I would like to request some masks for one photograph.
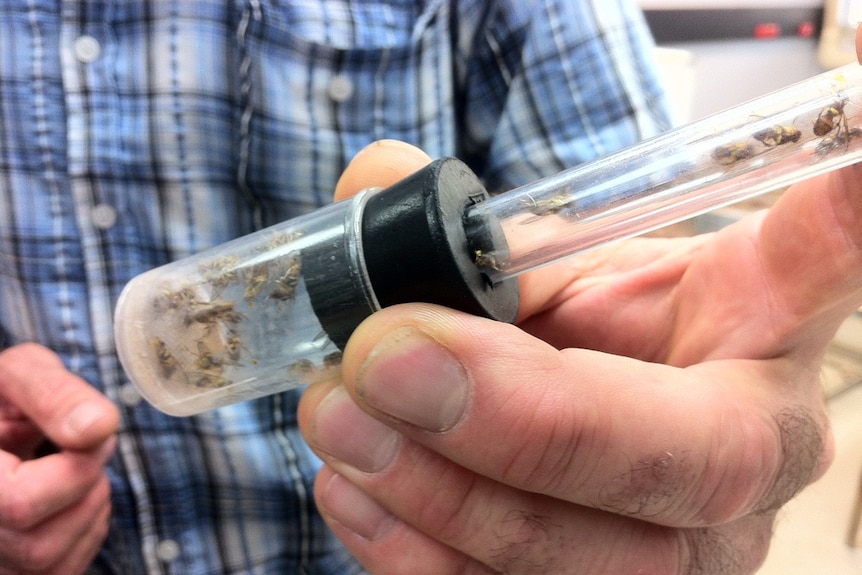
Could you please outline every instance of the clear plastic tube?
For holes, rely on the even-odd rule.
[[[490,199],[475,174],[455,158],[441,159],[385,190],[369,190],[349,199],[141,274],[126,285],[115,311],[115,339],[121,363],[144,397],[161,410],[174,415],[188,415],[340,375],[340,353],[359,322],[382,307],[413,301],[431,302],[504,321],[514,321],[519,304],[518,281],[507,281],[522,273],[615,240],[629,237],[858,161],[862,155],[862,128],[856,125],[862,98],[862,67],[854,64],[813,78],[589,163]]]
[[[631,237],[858,161],[862,155],[862,128],[855,126],[862,100],[862,66],[852,63],[666,133],[583,166],[534,182],[471,207],[466,214],[468,235],[471,221],[499,220],[508,245],[474,250],[476,264],[494,283],[615,240]]]
[[[135,276],[124,288],[115,311],[114,334],[120,361],[144,398],[161,410],[172,415],[188,415],[290,389],[340,374],[341,348],[331,337],[352,331],[358,321],[380,307],[369,285],[356,227],[366,200],[378,190],[369,190],[357,196]]]

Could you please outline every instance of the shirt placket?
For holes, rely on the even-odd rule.
[[[130,384],[123,385],[115,358],[112,325],[112,304],[116,287],[111,285],[110,266],[107,254],[111,253],[111,229],[123,223],[121,190],[114,188],[122,177],[103,179],[113,151],[119,150],[120,107],[110,103],[117,93],[111,83],[118,78],[112,73],[110,59],[112,36],[105,2],[63,0],[60,52],[66,109],[69,177],[88,286],[88,305],[94,347],[100,362],[98,366],[104,393],[116,403],[131,408],[140,403],[140,396]],[[143,565],[148,574],[159,575],[169,572],[169,566],[180,555],[181,549],[175,540],[158,533],[156,519],[151,511],[153,507],[141,460],[131,434],[119,433],[117,453],[131,478],[129,483],[135,499]],[[124,410],[125,417],[132,417],[132,410]]]

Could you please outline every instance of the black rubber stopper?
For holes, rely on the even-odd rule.
[[[513,280],[492,284],[474,263],[477,250],[504,255],[507,249],[504,235],[498,221],[470,221],[470,242],[465,231],[464,215],[469,206],[487,199],[488,195],[480,181],[466,165],[453,157],[438,160],[398,183],[369,197],[364,208],[361,227],[363,253],[368,277],[377,301],[383,307],[401,303],[424,302],[437,304],[499,321],[512,322],[517,316],[519,301],[518,282]],[[359,323],[374,311],[359,287],[361,280],[345,270],[357,268],[348,261],[342,238],[333,238],[326,249],[318,248],[303,255],[303,268],[315,314],[331,340],[342,349]]]
[[[477,250],[505,252],[507,245],[498,221],[471,222],[472,245],[465,234],[464,214],[469,206],[488,198],[488,194],[477,177],[465,164],[454,158],[443,158],[368,199],[363,218],[363,242],[367,270],[377,299],[383,307],[405,302],[429,302],[506,322],[514,321],[518,312],[519,294],[516,281],[505,281],[493,286],[474,263]]]

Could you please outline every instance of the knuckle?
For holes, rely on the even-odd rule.
[[[775,414],[775,425],[778,430],[780,449],[780,461],[775,478],[769,490],[756,507],[756,511],[761,513],[775,511],[796,495],[822,473],[829,464],[833,456],[831,450],[827,448],[831,431],[825,422],[819,422],[807,408],[799,407],[789,407]]]
[[[766,513],[777,510],[809,484],[825,469],[831,459],[829,427],[811,412],[806,406],[787,407],[770,416],[768,421],[752,421],[747,425],[741,423],[736,429],[739,434],[730,442],[740,446],[716,457],[723,463],[707,467],[705,473],[714,468],[718,473],[703,478],[698,499],[704,503],[695,510],[692,520],[700,525],[714,525],[731,522],[748,513]],[[746,421],[741,417],[738,422]]]
[[[682,575],[712,575],[718,573],[725,575],[750,575],[756,572],[766,558],[772,534],[773,515],[767,516],[751,515],[722,528],[701,528],[680,530],[681,538],[678,573]]]

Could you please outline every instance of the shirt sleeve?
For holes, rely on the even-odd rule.
[[[484,179],[490,191],[499,192],[588,161],[668,129],[670,115],[654,61],[654,43],[640,10],[630,1],[510,0],[493,3],[484,16],[484,24],[460,51],[462,146],[461,154]]]

